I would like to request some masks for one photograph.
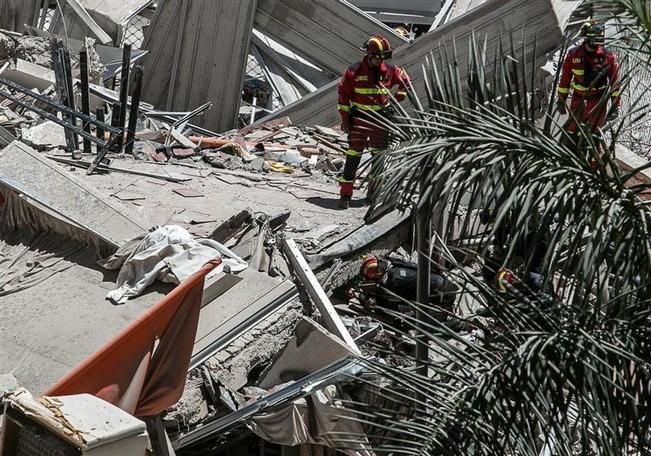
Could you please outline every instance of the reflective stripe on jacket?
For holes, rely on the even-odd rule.
[[[402,68],[383,62],[377,69],[369,66],[366,56],[361,61],[349,67],[342,76],[338,88],[338,109],[343,121],[348,119],[352,107],[364,111],[378,111],[389,105],[391,89],[397,86],[397,90],[394,95],[397,101],[402,101],[406,96],[410,81],[408,76]]]
[[[600,97],[606,90],[612,90],[611,96],[614,105],[618,108],[621,102],[619,90],[620,77],[619,68],[616,55],[599,45],[593,53],[587,53],[583,44],[569,49],[563,64],[557,92],[559,101],[566,101],[571,88],[574,97]]]

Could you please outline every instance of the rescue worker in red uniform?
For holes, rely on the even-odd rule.
[[[571,89],[572,93],[570,107],[571,115],[564,127],[569,137],[564,137],[577,152],[581,150],[580,144],[582,139],[577,134],[577,122],[581,123],[586,132],[593,134],[598,140],[600,129],[608,121],[618,118],[621,101],[619,90],[620,78],[619,66],[616,55],[604,48],[605,36],[605,30],[603,25],[594,20],[589,20],[583,26],[581,32],[584,38],[581,44],[569,50],[563,64],[557,92],[558,96],[557,110],[562,114],[567,114],[567,106],[566,101]],[[608,98],[610,98],[610,109],[608,109]]]
[[[348,208],[353,194],[353,186],[357,169],[360,163],[363,152],[368,148],[372,154],[386,148],[388,140],[387,130],[382,126],[368,113],[372,111],[388,117],[392,89],[397,86],[397,91],[393,95],[399,103],[406,97],[410,82],[409,77],[402,68],[385,63],[385,60],[391,58],[392,52],[389,41],[380,35],[373,35],[362,48],[367,52],[361,61],[350,66],[343,75],[338,86],[338,109],[342,122],[342,130],[348,134],[348,148],[346,152],[346,160],[340,181],[340,208]],[[372,180],[369,186],[369,194],[372,190]],[[370,179],[377,170],[372,169]]]

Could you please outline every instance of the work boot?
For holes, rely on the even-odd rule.
[[[342,197],[341,197],[338,203],[338,208],[341,209],[348,209],[350,205],[350,198]]]

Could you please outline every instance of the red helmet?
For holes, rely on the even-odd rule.
[[[392,57],[392,51],[391,46],[388,40],[382,36],[377,34],[370,37],[364,45],[362,49],[365,50],[367,55],[376,55],[384,59],[388,59]]]
[[[511,270],[505,268],[501,268],[497,273],[495,282],[496,288],[499,293],[506,293],[510,287],[514,284],[515,280],[515,276]]]
[[[360,269],[360,273],[364,279],[369,280],[377,280],[381,278],[383,274],[380,267],[380,261],[377,256],[374,255],[364,256]]]

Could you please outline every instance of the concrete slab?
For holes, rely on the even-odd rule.
[[[422,67],[426,59],[435,49],[446,48],[450,52],[454,41],[459,65],[458,71],[460,80],[465,82],[471,40],[473,36],[481,42],[487,36],[487,54],[491,59],[501,36],[507,36],[510,31],[514,31],[514,39],[518,39],[524,29],[529,37],[538,36],[535,48],[537,58],[541,58],[561,44],[563,30],[567,22],[569,8],[564,4],[569,3],[563,0],[491,0],[453,20],[416,39],[413,43],[399,47],[394,52],[392,63],[403,67],[411,77],[413,85],[423,105],[427,105],[425,82]],[[258,124],[277,118],[288,116],[296,124],[317,124],[329,126],[340,124],[339,116],[335,108],[337,103],[337,80],[304,97],[300,100],[261,119]],[[533,39],[527,43],[526,52],[527,62],[533,57],[534,43]]]
[[[115,42],[119,42],[122,32],[129,19],[147,6],[152,0],[79,0],[80,5],[84,8],[90,16]],[[63,20],[59,20],[51,26],[54,33],[63,36],[68,36],[82,40],[85,36],[94,36],[85,22],[74,10],[69,2],[63,2]]]
[[[108,196],[124,188],[143,195],[145,199],[121,203],[153,225],[162,225],[172,222],[185,228],[194,235],[206,235],[234,215],[246,209],[272,216],[291,211],[288,223],[290,237],[302,239],[305,224],[313,229],[336,222],[343,232],[359,225],[368,207],[360,200],[364,196],[362,192],[357,193],[350,208],[344,211],[337,208],[338,194],[338,184],[333,178],[330,184],[307,177],[296,178],[292,176],[275,173],[261,174],[241,172],[241,176],[249,176],[259,181],[255,181],[212,168],[192,168],[178,164],[158,164],[122,159],[119,167],[160,174],[189,175],[193,179],[183,184],[205,195],[200,198],[184,198],[172,191],[180,185],[121,173],[86,175],[83,171],[75,175],[86,184],[95,188],[100,194]],[[195,213],[207,214],[216,221],[195,225],[191,224]],[[297,188],[293,184],[303,184],[307,182],[310,188],[306,190]]]
[[[277,294],[278,288],[283,291],[294,286],[289,282],[282,282],[276,279],[247,268],[236,276],[242,279],[216,298],[203,306],[199,320],[193,356],[210,345],[210,344],[258,313],[265,305],[272,301]]]
[[[61,126],[51,121],[47,121],[30,128],[23,129],[22,134],[22,139],[32,145],[39,146],[47,146],[52,148],[59,147],[65,147],[66,145],[65,129]]]
[[[294,380],[298,380],[344,357],[356,355],[345,343],[312,320],[305,317],[298,323],[295,332],[295,336],[279,354],[267,372],[263,374],[258,386],[265,389],[269,389],[282,383]]]
[[[86,251],[69,258],[76,265],[26,290],[0,297],[0,372],[12,373],[22,385],[35,394],[41,393],[79,362],[109,340],[145,310],[162,298],[173,286],[157,283],[149,288],[146,293],[123,306],[114,306],[105,300],[106,292],[115,287],[115,274],[102,271],[96,266],[93,252]]]
[[[117,247],[127,240],[147,231],[150,225],[133,214],[129,214],[129,209],[106,197],[83,183],[73,175],[54,162],[46,159],[25,144],[15,141],[0,152],[0,178],[8,185],[19,188],[17,189],[39,203],[47,206],[62,215],[63,220],[72,220],[96,233],[105,241]]]

